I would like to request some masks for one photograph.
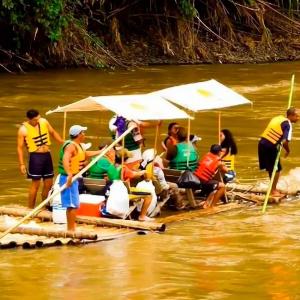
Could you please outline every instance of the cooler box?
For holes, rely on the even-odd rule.
[[[90,216],[99,217],[101,216],[100,207],[105,198],[104,196],[95,195],[87,194],[80,194],[79,197],[80,202],[80,206],[78,210],[77,211],[77,215],[80,216]]]

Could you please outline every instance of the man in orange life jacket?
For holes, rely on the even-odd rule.
[[[225,187],[224,183],[213,179],[214,176],[218,170],[225,173],[229,171],[221,161],[222,149],[221,145],[215,144],[211,146],[210,152],[209,152],[199,161],[198,166],[194,173],[200,180],[201,182],[203,192],[209,194],[202,208],[212,207],[224,196],[225,192]]]
[[[26,113],[28,120],[22,124],[18,131],[17,140],[17,150],[20,170],[23,175],[27,174],[28,178],[32,178],[32,183],[29,190],[28,208],[34,208],[36,201],[37,194],[40,184],[41,179],[43,179],[42,199],[45,200],[53,183],[54,172],[53,171],[53,165],[49,146],[51,145],[50,136],[52,136],[58,143],[62,144],[63,140],[57,132],[53,128],[46,119],[42,118],[37,110],[31,109]],[[23,150],[25,144],[30,155],[29,156],[28,171],[26,168],[24,161]]]
[[[59,159],[59,166],[58,166],[60,177],[59,181],[59,185],[63,187],[64,183],[68,187],[61,192],[61,197],[62,207],[67,208],[67,229],[70,231],[75,231],[75,226],[76,213],[80,204],[79,199],[78,179],[72,182],[72,178],[84,168],[85,162],[87,158],[98,155],[103,150],[91,151],[86,151],[82,145],[85,140],[85,132],[88,128],[78,125],[72,125],[69,130],[70,140],[65,141],[63,145],[60,150]]]
[[[293,107],[288,109],[286,113],[286,117],[282,116],[277,116],[272,119],[269,123],[267,127],[262,134],[258,146],[258,151],[259,165],[260,169],[265,169],[268,173],[270,178],[271,178],[274,166],[278,152],[278,147],[281,143],[285,151],[285,158],[289,155],[290,151],[289,146],[289,141],[291,141],[292,131],[292,127],[291,123],[296,123],[299,119],[299,110]],[[276,188],[280,175],[282,168],[281,164],[279,159],[276,172],[273,183],[271,189],[271,196],[284,196]]]

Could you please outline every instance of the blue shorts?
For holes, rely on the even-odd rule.
[[[75,180],[69,188],[67,188],[61,192],[61,201],[62,207],[67,208],[78,208],[80,204],[79,199],[79,187],[78,180]],[[59,183],[60,187],[64,185],[67,181],[67,176],[65,175],[60,175]]]

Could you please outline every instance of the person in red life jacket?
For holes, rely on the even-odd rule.
[[[28,208],[34,208],[41,180],[43,178],[42,200],[46,199],[53,184],[53,179],[54,175],[52,158],[50,152],[50,147],[51,143],[50,136],[54,138],[59,144],[63,144],[63,140],[57,132],[53,128],[47,120],[41,117],[38,111],[34,109],[29,109],[26,114],[28,120],[21,125],[18,131],[17,138],[17,150],[20,170],[23,175],[27,174],[28,178],[32,179],[31,185],[29,189],[28,204]],[[26,169],[24,158],[24,146],[26,146],[29,153],[28,162],[28,169]]]
[[[168,135],[162,143],[162,148],[163,146],[164,151],[168,151],[167,150],[170,145],[175,146],[178,142],[178,137],[177,135],[179,127],[179,124],[175,122],[173,122],[168,125]]]
[[[213,179],[217,171],[224,173],[228,172],[228,170],[225,166],[221,161],[222,149],[221,145],[213,144],[209,150],[211,151],[204,155],[204,156],[200,161],[197,168],[194,173],[200,180],[202,187],[202,191],[208,195],[208,196],[203,206],[203,208],[211,207],[215,205],[225,194],[225,187],[224,183]]]
[[[279,145],[281,144],[285,150],[285,154],[284,158],[288,156],[290,152],[289,143],[292,137],[292,123],[296,123],[299,119],[299,110],[293,107],[288,109],[286,113],[286,117],[281,115],[273,118],[271,120],[262,134],[258,144],[258,148],[259,168],[267,171],[270,178],[271,178],[273,170],[279,149]],[[280,175],[282,168],[280,160],[278,162],[276,173],[272,184],[271,191],[271,196],[284,196],[284,194],[280,193],[276,188]]]

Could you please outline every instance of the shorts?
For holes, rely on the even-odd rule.
[[[206,181],[208,182],[202,182],[201,180],[201,193],[206,194],[204,195],[208,195],[215,190],[218,189],[219,185],[219,181],[215,180],[211,179],[213,180]]]
[[[265,139],[262,139],[259,141],[258,148],[259,168],[262,170],[265,170],[269,172],[272,172],[274,167],[275,161],[277,157],[278,151],[277,146],[273,144]],[[277,167],[277,172],[280,172],[282,169],[281,163],[279,159]]]
[[[79,208],[80,204],[79,199],[79,185],[78,180],[77,180],[73,182],[72,185],[61,192],[61,201],[62,207],[67,208]],[[60,175],[59,183],[60,187],[64,185],[65,184],[67,180],[67,176],[65,175]]]
[[[27,177],[32,179],[35,180],[40,180],[41,178],[45,179],[54,177],[53,165],[51,156],[50,152],[42,153],[31,152],[29,155],[29,161],[28,168]]]

